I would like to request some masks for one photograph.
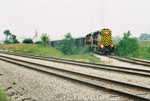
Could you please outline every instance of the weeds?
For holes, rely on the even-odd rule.
[[[50,46],[48,46],[44,47],[43,45],[33,44],[10,44],[12,45],[8,44],[10,45],[2,45],[1,49],[2,47],[3,49],[15,52],[17,52],[25,54],[37,55],[51,57],[59,58],[68,59],[80,61],[90,62],[95,63],[99,63],[100,61],[100,59],[95,56],[94,56],[92,52],[90,52],[90,48],[88,47],[81,48],[77,49],[77,50],[76,54],[72,55],[66,55],[64,54],[59,50]]]
[[[8,101],[8,99],[6,93],[1,90],[0,91],[0,101]]]

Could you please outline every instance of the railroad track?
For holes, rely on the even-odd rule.
[[[146,60],[137,59],[133,58],[123,57],[125,56],[120,56],[113,54],[109,56],[108,57],[116,59],[121,61],[130,63],[140,65],[146,66],[150,67],[150,61]],[[101,55],[103,55],[98,52],[94,52],[96,54]]]
[[[126,67],[116,66],[111,65],[99,64],[92,63],[86,62],[77,61],[64,59],[54,58],[49,57],[45,57],[30,55],[18,53],[8,52],[0,51],[0,53],[5,54],[19,56],[23,57],[36,59],[49,61],[61,63],[73,65],[80,66],[88,68],[97,69],[103,70],[116,72],[123,73],[130,75],[144,76],[149,77],[150,77],[150,70],[140,69]],[[6,56],[0,55],[1,57],[5,57]]]
[[[0,58],[0,60],[1,60],[17,65],[31,69],[36,71],[41,72],[45,74],[52,75],[69,80],[83,84],[87,86],[93,87],[93,88],[105,90],[105,91],[113,93],[130,98],[137,101],[150,101],[150,88],[140,86],[131,84],[118,81],[108,79],[95,76],[83,73],[75,72],[76,71],[67,70],[55,67],[45,65],[36,63],[23,60],[20,60],[15,58],[4,56]]]
[[[137,59],[125,57],[124,56],[110,55],[109,57],[122,61],[131,63],[139,65],[148,66],[150,67],[150,61],[146,60]]]

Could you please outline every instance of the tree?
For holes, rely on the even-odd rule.
[[[26,38],[28,39],[24,39],[23,42],[24,43],[28,44],[32,44],[33,42],[34,41],[30,38]]]
[[[12,34],[11,33],[10,39],[10,43],[15,44],[15,43],[19,43],[20,42],[16,39],[16,35]]]
[[[127,33],[124,33],[123,39],[118,42],[120,43],[117,44],[115,53],[119,55],[125,56],[130,55],[134,56],[135,55],[139,52],[138,51],[139,47],[137,38],[130,38],[131,34],[129,30]]]
[[[4,43],[9,44],[10,42],[10,40],[8,38],[11,34],[9,30],[5,30],[4,33],[6,36],[6,41],[5,39]]]
[[[125,33],[124,34],[123,39],[128,39],[131,35],[130,31],[129,31]]]
[[[142,33],[139,38],[141,40],[145,40],[150,39],[150,34],[144,33]]]
[[[20,42],[16,39],[16,35],[12,34],[11,34],[9,30],[5,30],[4,33],[6,36],[6,40],[3,42],[6,44],[13,44],[18,43]]]
[[[66,34],[64,39],[60,41],[60,49],[64,54],[69,55],[75,54],[75,53],[77,49],[75,45],[72,44],[75,42],[75,41],[73,37],[72,37],[70,33],[68,33]]]
[[[50,39],[49,41],[49,36],[45,33],[43,33],[41,37],[42,43],[45,47],[47,44],[48,42],[49,44]]]

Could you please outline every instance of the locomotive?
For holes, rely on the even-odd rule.
[[[112,40],[111,34],[111,30],[107,29],[103,29],[101,30],[87,34],[85,37],[85,44],[86,46],[90,46],[92,50],[97,51],[102,54],[106,54],[105,55],[109,54],[110,55],[113,51],[114,53],[115,47],[114,42]]]

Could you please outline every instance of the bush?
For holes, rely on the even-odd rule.
[[[32,44],[33,42],[33,40],[29,38],[25,39],[24,38],[23,43],[29,44]]]
[[[35,44],[42,44],[42,41],[36,41]]]
[[[130,54],[131,54],[135,55],[138,51],[139,45],[138,44],[138,40],[135,38],[131,38],[127,39],[124,39],[120,41],[119,42],[117,46],[116,45],[116,49],[115,53],[119,55],[126,56]]]
[[[150,46],[148,49],[148,53],[150,53]]]
[[[73,46],[72,47],[70,53],[72,55],[77,54],[78,53],[78,49],[75,45]]]
[[[49,41],[49,36],[45,33],[46,34],[43,33],[41,37],[42,42],[43,46],[45,46],[49,43],[50,39]]]
[[[87,46],[86,47],[82,47],[78,49],[78,54],[85,54],[91,52],[91,48]]]
[[[73,44],[75,40],[74,39],[71,35],[72,34],[68,33],[66,34],[64,39],[60,41],[60,48],[59,48],[64,54],[68,55],[72,55],[77,53],[77,47],[74,45]]]
[[[129,38],[130,34],[131,35],[129,31],[128,31],[126,35],[126,33],[124,33],[124,35],[123,39],[119,41],[120,42],[116,45],[116,49],[115,53],[122,56],[130,56],[128,55],[132,56],[130,55],[134,56],[139,53],[138,52],[139,47],[137,38]],[[129,35],[128,37],[127,34]]]
[[[14,39],[12,43],[13,44],[19,43],[20,42],[16,39]]]

